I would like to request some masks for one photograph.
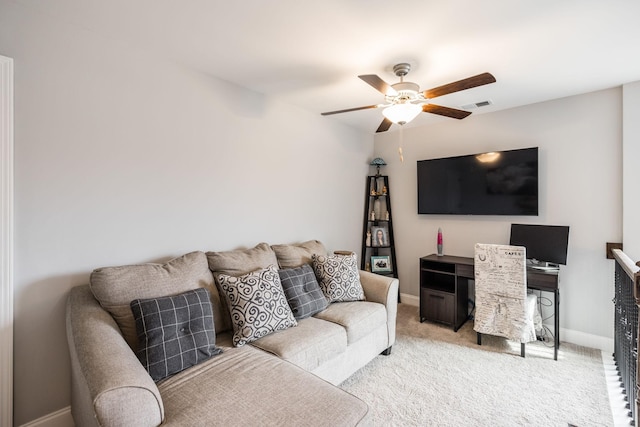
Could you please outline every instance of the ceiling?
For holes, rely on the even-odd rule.
[[[296,0],[55,0],[13,0],[30,12],[44,14],[49,18],[131,47],[152,52],[214,76],[309,110],[315,113],[381,103],[383,95],[356,77],[361,74],[376,74],[389,83],[400,81],[392,72],[393,64],[409,61],[413,69],[404,80],[416,82],[424,90],[484,72],[491,72],[497,79],[496,83],[437,98],[432,102],[454,108],[489,99],[493,105],[471,110],[478,114],[614,87],[640,80],[640,2],[635,0],[538,0],[534,1],[482,0],[435,1],[423,0],[325,0],[316,2]],[[373,133],[382,120],[381,110],[371,109],[324,117]],[[442,120],[455,120],[430,114],[422,114],[407,126],[419,126]]]

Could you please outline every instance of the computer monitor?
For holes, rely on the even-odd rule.
[[[567,257],[569,230],[569,226],[545,225],[523,224],[511,224],[510,245],[526,247],[526,255],[529,263],[537,266],[550,267],[557,267],[559,264],[566,265]]]

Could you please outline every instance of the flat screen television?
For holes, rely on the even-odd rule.
[[[552,267],[559,264],[566,265],[567,259],[569,232],[569,226],[547,225],[521,224],[511,224],[510,243],[512,245],[526,247],[526,256],[531,266],[538,267]]]
[[[538,147],[433,159],[417,161],[418,214],[490,215],[514,215],[533,216],[538,215]]]

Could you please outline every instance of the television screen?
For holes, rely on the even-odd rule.
[[[511,224],[510,244],[516,246],[522,246],[526,247],[526,255],[527,259],[534,260],[541,262],[566,265],[568,248],[569,226],[545,225],[523,224]]]
[[[434,159],[422,160],[417,163],[418,214],[491,215],[538,215],[538,147]]]

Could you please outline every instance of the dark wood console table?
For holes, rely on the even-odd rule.
[[[469,280],[474,280],[474,259],[469,257],[431,255],[420,258],[420,321],[428,320],[442,323],[452,326],[456,332],[468,319]],[[559,332],[559,272],[527,268],[527,285],[529,289],[554,293],[554,360],[557,360],[557,354],[560,343]]]

